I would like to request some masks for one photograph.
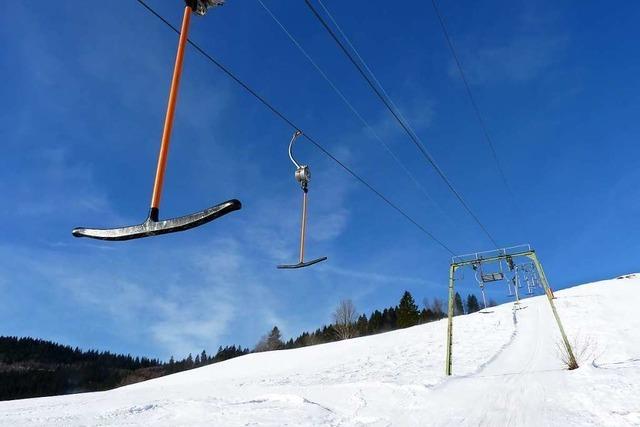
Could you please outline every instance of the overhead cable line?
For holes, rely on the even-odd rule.
[[[441,13],[437,4],[436,0],[431,0],[432,4],[448,46],[453,58],[466,91],[468,97],[479,123],[486,142],[489,147],[502,180],[515,206],[517,206],[514,194],[503,169],[485,121],[476,102],[467,79],[460,60],[458,56],[452,40],[449,34],[444,18]]]
[[[452,184],[446,175],[437,164],[417,135],[400,116],[396,110],[381,92],[381,91],[367,74],[324,19],[312,5],[309,0],[305,0],[305,2],[313,14],[325,29],[372,89],[377,96],[383,103],[396,120],[408,135],[410,139],[422,154],[425,159],[435,170],[464,208],[494,245],[494,246],[499,247],[496,241]]]
[[[436,201],[430,195],[419,181],[415,177],[408,168],[393,151],[390,147],[379,135],[369,123],[359,112],[310,55],[287,29],[284,25],[261,0],[257,0],[263,8],[297,48],[329,85],[360,122],[369,130],[374,137],[384,148],[394,160],[403,170],[429,202],[436,208],[445,219],[450,220]]]
[[[338,31],[370,76],[377,85],[381,92],[386,98],[397,113],[399,117],[403,120],[409,129],[415,134],[415,132],[401,112],[399,108],[395,105],[393,101],[373,72],[353,44],[333,17],[328,9],[324,5],[321,0],[318,0],[320,5],[323,9]]]
[[[395,210],[450,254],[455,256],[455,253],[446,245],[404,211],[345,164],[310,136],[303,132],[302,135],[324,154],[336,163],[354,178],[375,194],[383,201]],[[187,39],[187,42],[202,55],[216,66],[272,112],[291,127],[294,129],[302,132],[303,131],[281,112],[249,86],[241,80],[225,66],[210,55],[192,40]],[[180,30],[173,25],[152,8],[143,0],[135,0],[142,6],[176,33],[180,34]]]

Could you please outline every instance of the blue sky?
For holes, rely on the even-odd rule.
[[[235,197],[243,201],[243,209],[194,231],[116,244],[72,238],[70,231],[75,226],[116,226],[142,222],[148,207],[177,37],[133,0],[79,6],[77,2],[0,3],[0,77],[3,101],[0,110],[0,301],[0,334],[37,336],[73,345],[167,358],[233,343],[251,346],[276,323],[287,338],[327,322],[339,298],[351,298],[362,313],[397,303],[404,289],[421,298],[446,295],[449,255],[303,139],[297,147],[298,157],[312,168],[308,255],[329,257],[328,263],[301,271],[278,271],[274,265],[296,259],[300,195],[285,148],[293,131],[190,48],[187,52],[161,211],[163,217],[179,216]],[[501,246],[530,242],[537,250],[553,287],[560,288],[638,270],[640,244],[639,137],[640,60],[636,54],[640,5],[630,1],[616,8],[562,1],[488,1],[440,1],[441,9],[515,195],[515,206],[501,182],[429,2],[324,1],[444,171]],[[426,199],[256,1],[234,1],[192,22],[191,38],[226,65],[335,154],[458,253],[491,249],[490,243],[424,160],[302,2],[264,1],[427,190],[434,203]],[[176,26],[183,11],[179,1],[148,1]],[[459,286],[463,294],[475,289],[468,273]],[[491,296],[503,299],[504,289],[491,289]]]

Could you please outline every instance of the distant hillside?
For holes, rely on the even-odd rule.
[[[168,362],[142,357],[136,357],[92,350],[87,351],[39,339],[11,337],[0,337],[0,400],[8,400],[106,390],[147,380],[230,359],[247,354],[251,350],[237,346],[220,346],[215,356],[209,356],[204,350],[194,357],[190,354],[184,359],[176,361],[172,357]],[[333,317],[334,322],[310,332],[303,332],[297,337],[283,342],[279,328],[275,326],[253,348],[254,352],[299,348],[381,333],[439,320],[444,317],[443,302],[437,298],[423,300],[424,309],[420,310],[411,293],[405,290],[397,305],[358,316],[352,302],[345,300],[340,302]],[[455,293],[455,315],[480,311],[477,296],[469,293],[464,304],[461,294]]]
[[[103,390],[115,387],[137,370],[161,367],[162,363],[156,359],[141,358],[91,350],[86,351],[39,339],[10,337],[0,337],[0,399],[4,400],[11,399]]]
[[[0,336],[0,400],[7,400],[105,390],[154,378],[246,354],[248,350],[233,346],[221,348],[215,356],[209,357],[204,351],[193,359],[191,355],[180,361],[163,362],[157,359],[116,354],[106,351],[100,352],[93,350],[85,351],[41,339]]]

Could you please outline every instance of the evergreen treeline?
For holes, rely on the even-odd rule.
[[[7,337],[2,336],[0,340],[0,364],[9,365],[26,361],[37,364],[72,364],[78,362],[92,363],[97,362],[117,368],[130,370],[158,365],[162,362],[157,359],[142,358],[138,357],[134,358],[130,355],[119,355],[107,351],[99,352],[94,350],[82,351],[78,347],[74,348],[40,339],[29,338]]]
[[[173,355],[170,359],[169,362],[163,365],[166,371],[163,375],[173,373],[179,372],[219,362],[230,359],[250,353],[249,349],[233,345],[224,347],[220,346],[217,352],[214,356],[208,356],[205,350],[195,356],[195,358],[190,354],[182,360],[178,361],[174,360]]]
[[[225,360],[248,353],[249,349],[233,346],[220,347],[214,356],[208,356],[204,350],[194,358],[190,355],[182,360],[176,361],[172,357],[169,362],[162,362],[157,359],[116,354],[106,351],[101,352],[93,350],[86,351],[40,339],[0,336],[0,400],[5,400],[105,390]]]
[[[408,327],[441,319],[448,315],[442,299],[435,298],[430,301],[426,298],[423,302],[423,309],[419,308],[410,292],[405,291],[397,306],[388,307],[382,310],[375,310],[367,316],[363,313],[352,320],[352,325],[355,332],[354,336],[366,336]],[[343,335],[338,332],[338,324],[329,324],[321,327],[312,332],[304,332],[297,337],[284,342],[281,339],[280,332],[277,326],[256,345],[254,351],[260,351],[290,349],[331,342],[339,341]],[[454,300],[454,315],[467,314],[479,311],[481,308],[477,298],[474,294],[468,294],[465,304],[459,293],[456,292]],[[489,305],[495,305],[494,301],[490,301]]]

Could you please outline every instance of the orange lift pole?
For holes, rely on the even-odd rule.
[[[184,56],[185,47],[188,39],[188,32],[192,10],[190,6],[185,6],[173,74],[164,126],[158,160],[152,195],[150,215],[152,219],[157,221],[163,186],[171,134],[172,132],[180,80],[183,68]]]

